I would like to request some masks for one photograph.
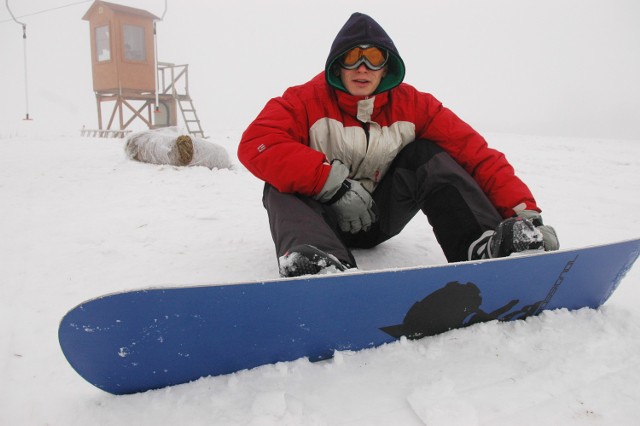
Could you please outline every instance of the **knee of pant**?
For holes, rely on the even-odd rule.
[[[395,166],[401,168],[410,169],[414,170],[427,162],[436,155],[444,152],[444,150],[435,143],[425,139],[419,139],[409,144],[400,151],[395,160]]]

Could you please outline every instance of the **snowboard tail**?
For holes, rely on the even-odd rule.
[[[301,277],[260,282],[190,287],[157,288],[112,294],[84,302],[67,313],[59,326],[59,340],[64,354],[74,369],[89,382],[112,394],[128,394],[188,382],[202,377],[226,374],[267,364],[306,357],[313,361],[330,358],[335,351],[365,349],[391,342],[402,336],[415,339],[486,321],[510,321],[538,314],[545,309],[599,307],[609,298],[640,253],[640,238],[634,240],[580,249],[437,266]]]

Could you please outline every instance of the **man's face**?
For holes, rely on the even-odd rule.
[[[386,73],[386,67],[376,71],[368,69],[364,63],[357,68],[351,70],[340,67],[340,74],[341,80],[346,89],[351,95],[358,96],[369,96],[373,94],[377,88]]]

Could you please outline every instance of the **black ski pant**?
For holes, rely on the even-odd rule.
[[[397,235],[420,210],[425,214],[448,261],[453,262],[467,260],[469,245],[485,231],[495,229],[503,219],[475,181],[461,166],[436,144],[426,140],[417,140],[402,149],[385,176],[372,194],[376,207],[378,219],[369,230],[354,234],[341,232],[334,213],[330,208],[309,197],[288,193],[281,193],[269,184],[264,185],[263,203],[268,213],[270,227],[278,258],[282,256],[295,245],[308,244],[333,255],[346,264],[355,267],[356,262],[349,248],[371,248]]]

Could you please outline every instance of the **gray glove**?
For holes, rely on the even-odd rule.
[[[543,237],[543,246],[545,251],[553,251],[559,249],[559,241],[555,230],[553,227],[543,224],[542,218],[539,212],[528,210],[524,210],[517,213],[517,215],[523,218],[527,219],[532,222],[535,227],[542,233]]]
[[[329,206],[336,214],[340,229],[344,232],[357,233],[361,231],[367,231],[370,227],[377,219],[374,210],[374,203],[370,193],[356,180],[348,179],[349,169],[338,160],[334,160],[330,174],[322,190],[313,198]]]

